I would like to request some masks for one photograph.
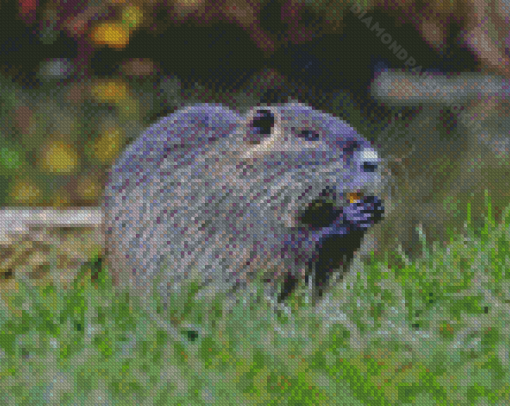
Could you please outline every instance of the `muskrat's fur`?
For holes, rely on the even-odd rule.
[[[300,280],[311,276],[315,295],[320,297],[334,270],[345,271],[354,252],[359,248],[365,231],[382,217],[384,209],[378,196],[384,185],[380,157],[368,142],[342,120],[298,103],[277,106],[255,107],[243,117],[220,105],[201,104],[182,109],[154,124],[127,148],[111,171],[104,202],[107,262],[116,282],[130,286],[132,292],[142,297],[153,293],[154,280],[158,280],[157,293],[165,304],[172,290],[189,277],[191,268],[197,270],[203,287],[215,291],[234,291],[261,273],[274,291],[278,288],[279,299],[284,300]]]

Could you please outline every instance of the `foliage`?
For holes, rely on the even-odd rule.
[[[484,234],[478,237],[469,229],[465,239],[456,239],[449,248],[429,251],[424,259],[391,269],[384,263],[375,263],[364,267],[357,263],[351,273],[315,308],[310,305],[306,286],[293,294],[287,309],[275,314],[262,294],[262,286],[239,294],[228,312],[220,311],[229,299],[225,296],[207,300],[197,300],[198,289],[192,286],[176,299],[174,316],[179,317],[183,340],[173,341],[167,333],[154,325],[127,292],[113,287],[105,268],[94,281],[89,276],[98,267],[97,257],[84,266],[72,289],[62,290],[57,284],[35,289],[28,281],[19,281],[18,290],[2,298],[17,311],[0,308],[0,399],[4,405],[43,403],[48,404],[102,403],[115,404],[289,404],[475,404],[481,403],[507,404],[510,399],[509,370],[509,317],[510,205],[505,212],[505,222],[498,227],[488,218]]]

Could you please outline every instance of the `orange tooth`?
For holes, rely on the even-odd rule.
[[[357,201],[361,200],[362,196],[362,194],[360,193],[350,193],[348,194],[349,202],[352,203],[353,203]]]

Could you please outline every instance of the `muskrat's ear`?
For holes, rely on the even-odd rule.
[[[255,145],[259,144],[273,135],[275,127],[278,123],[278,116],[274,109],[267,107],[257,107],[248,112],[246,119],[246,126],[245,141],[250,144]]]

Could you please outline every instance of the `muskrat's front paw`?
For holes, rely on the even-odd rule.
[[[345,221],[355,230],[365,230],[380,221],[384,212],[384,208],[380,199],[374,196],[365,196],[360,200],[352,203],[343,210]]]

